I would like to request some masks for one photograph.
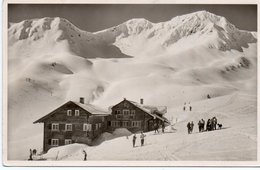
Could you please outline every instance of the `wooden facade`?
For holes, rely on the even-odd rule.
[[[111,115],[107,117],[107,128],[110,132],[117,128],[126,128],[133,133],[143,131],[145,132],[150,131],[155,129],[155,124],[160,125],[161,125],[168,122],[167,119],[162,116],[163,115],[159,110],[154,107],[151,107],[143,105],[143,101],[141,98],[141,102],[140,104],[135,102],[124,99],[124,100],[112,107],[111,108]]]
[[[43,151],[46,152],[53,147],[60,146],[73,143],[82,143],[86,144],[91,145],[94,139],[104,132],[111,132],[118,128],[125,128],[134,133],[142,131],[147,132],[155,129],[155,124],[160,125],[168,122],[166,118],[163,117],[163,113],[156,107],[143,105],[143,100],[141,100],[141,104],[131,101],[125,99],[111,108],[111,113],[109,113],[92,105],[88,104],[84,104],[84,99],[81,98],[80,102],[69,101],[55,110],[45,116],[34,122],[35,123],[44,123]]]
[[[108,114],[103,111],[95,110],[94,106],[88,107],[91,109],[85,108],[85,104],[69,101],[57,109],[47,115],[36,121],[34,123],[44,123],[43,152],[47,152],[50,148],[67,144],[76,143],[82,143],[86,144],[91,145],[92,141],[97,137],[103,132],[105,131],[107,123],[106,122],[106,117]]]

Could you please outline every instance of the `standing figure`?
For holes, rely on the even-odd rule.
[[[190,110],[191,112],[192,110],[192,106],[189,106]]]
[[[190,134],[190,122],[188,122],[187,126],[188,134]]]
[[[183,110],[184,112],[186,107],[184,105]]]
[[[190,124],[190,133],[192,133],[194,125],[193,120]]]
[[[211,123],[212,125],[211,119],[208,119],[207,123],[206,128],[207,131],[211,131],[212,130],[211,127]]]
[[[200,119],[198,123],[199,132],[201,132],[202,128],[202,123]]]
[[[133,147],[135,147],[136,137],[137,139],[136,134],[134,134],[133,139]]]
[[[162,124],[162,133],[164,133],[165,127],[164,121]]]
[[[216,130],[217,123],[217,119],[218,118],[214,117],[212,119],[212,124],[213,128],[211,129]]]
[[[30,148],[30,153],[28,161],[29,159],[30,161],[34,159],[32,157],[33,153],[31,149]]]
[[[145,145],[144,144],[144,138],[145,136],[142,131],[140,136],[141,142],[141,146]]]
[[[201,119],[201,124],[202,122],[201,126],[201,130],[203,133],[204,129],[205,123],[204,119]]]
[[[84,157],[84,161],[88,160],[87,159],[87,154],[85,150],[83,150]]]
[[[159,133],[158,128],[159,130],[159,126],[158,123],[154,123],[155,135],[157,131],[157,133]]]

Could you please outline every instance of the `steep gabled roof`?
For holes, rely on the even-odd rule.
[[[160,116],[154,113],[157,113],[161,115],[165,114],[167,111],[167,107],[165,106],[155,106],[145,105],[132,101],[125,99],[124,100],[113,106],[109,107],[109,111],[110,110],[115,106],[125,101],[129,102],[131,104],[140,109],[151,116],[155,118],[157,118],[163,121],[167,121],[168,123],[168,121],[165,117],[161,116]]]
[[[106,116],[110,114],[109,112],[104,110],[104,109],[98,107],[90,104],[84,104],[77,102],[71,101],[69,101],[59,107],[48,114],[39,119],[32,123],[39,123],[43,122],[43,121],[51,116],[51,115],[55,114],[56,111],[62,107],[68,104],[69,103],[73,103],[81,108],[86,111],[93,115],[98,116]]]
[[[167,112],[167,107],[165,106],[153,106],[140,104],[136,102],[127,100],[127,101],[131,103],[137,107],[150,115],[155,118],[157,118],[163,121],[168,121],[165,117],[161,117],[156,114],[155,113],[155,112],[160,114],[162,115]]]
[[[83,109],[87,111],[93,115],[109,115],[110,113],[102,108],[100,108],[100,107],[89,104],[84,104],[77,102],[72,102],[77,105]]]

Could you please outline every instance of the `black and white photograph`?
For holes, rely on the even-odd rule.
[[[109,166],[109,162],[113,162],[113,166],[121,166],[123,162],[130,166],[141,165],[145,166],[160,165],[178,166],[185,165],[217,165],[223,162],[227,165],[235,164],[244,165],[259,165],[258,155],[257,110],[257,3],[253,4],[206,4],[156,3],[86,3],[58,3],[6,3],[5,53],[6,82],[6,113],[4,113],[4,161],[7,166],[13,161],[18,165],[43,165],[47,162],[54,166],[61,161],[67,166],[76,166],[101,165]]]

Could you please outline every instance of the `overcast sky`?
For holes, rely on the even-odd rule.
[[[125,4],[114,4],[116,5],[108,4],[80,4],[74,5],[70,4],[44,5],[32,5],[8,4],[8,16],[9,22],[19,22],[26,19],[49,17],[60,17],[65,18],[81,29],[92,32],[97,31],[118,25],[132,18],[145,18],[154,23],[159,22],[167,21],[176,16],[201,10],[205,10],[227,18],[233,24],[240,29],[252,31],[257,31],[257,5],[197,5],[163,4],[133,4],[129,5]]]

